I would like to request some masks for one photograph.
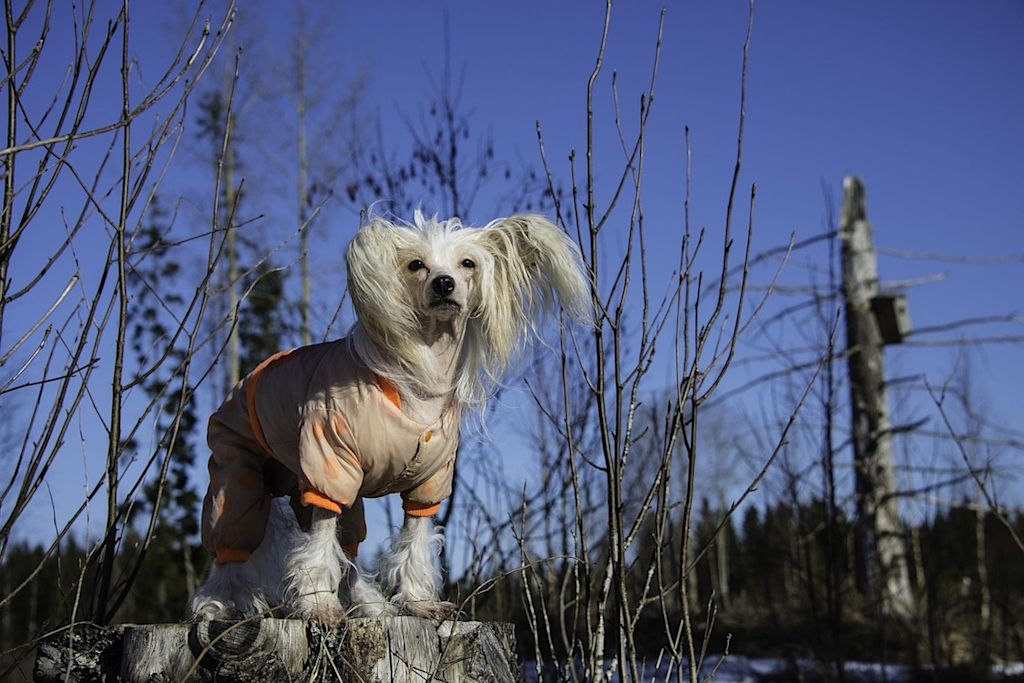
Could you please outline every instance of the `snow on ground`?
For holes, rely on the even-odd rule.
[[[785,659],[748,657],[732,654],[722,660],[720,655],[708,655],[700,676],[701,680],[712,680],[718,683],[755,683],[770,677],[772,681],[784,681],[786,672],[792,670],[792,664]],[[912,669],[909,665],[850,661],[844,664],[848,680],[860,683],[873,683],[878,680],[893,683],[910,680]],[[673,683],[686,679],[678,676],[676,672],[666,680],[667,667],[664,663],[648,662],[643,665],[642,681]],[[1024,663],[1005,663],[993,665],[992,672],[996,677],[1024,676]],[[523,662],[521,670],[525,680],[536,683],[539,677],[534,662]],[[794,662],[804,674],[816,671],[817,664],[811,659],[799,659]],[[560,681],[559,676],[545,668],[544,680]],[[611,672],[607,683],[619,683],[621,679],[616,672]],[[714,678],[707,679],[714,668]]]

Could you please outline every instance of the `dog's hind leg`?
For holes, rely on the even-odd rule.
[[[406,514],[402,529],[394,542],[390,553],[385,560],[385,579],[394,592],[393,601],[411,615],[432,618],[446,618],[456,610],[452,603],[441,601],[439,595],[440,573],[435,564],[443,539],[443,534],[430,517],[413,516]]]
[[[336,533],[337,514],[314,506],[309,532],[299,534],[287,557],[283,586],[285,599],[299,616],[330,625],[336,624],[345,618],[338,595],[343,571],[343,555]]]
[[[286,501],[274,498],[271,505],[266,531],[261,543],[245,561],[214,564],[206,581],[189,602],[189,617],[198,620],[227,620],[255,616],[270,616],[272,609],[282,604],[281,587],[285,569],[285,549],[291,547],[302,534]]]
[[[249,562],[233,562],[213,566],[205,583],[196,592],[191,599],[188,608],[190,618],[198,621],[217,620],[234,620],[246,617],[263,615],[269,616],[270,606],[262,591],[252,581],[250,569],[246,566]]]

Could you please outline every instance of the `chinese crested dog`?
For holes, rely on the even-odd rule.
[[[463,227],[457,219],[442,221],[417,214],[410,226],[375,218],[357,232],[347,251],[348,289],[358,319],[347,338],[284,352],[270,358],[238,383],[209,421],[210,483],[203,505],[202,542],[216,557],[208,579],[189,602],[194,619],[230,619],[262,614],[282,605],[291,614],[333,625],[350,612],[362,616],[403,613],[437,618],[446,616],[454,609],[439,596],[440,573],[434,562],[443,537],[432,519],[451,490],[461,415],[469,409],[480,409],[535,329],[537,317],[560,306],[576,321],[590,319],[590,292],[577,246],[560,229],[538,215],[518,215],[494,221],[482,228]],[[357,570],[353,560],[366,533],[362,500],[394,493],[401,495],[405,521],[381,567],[382,586]]]

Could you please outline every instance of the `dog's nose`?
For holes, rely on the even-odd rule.
[[[452,292],[455,288],[455,281],[453,277],[446,275],[442,275],[437,277],[432,281],[431,286],[434,293],[438,296],[446,296]]]

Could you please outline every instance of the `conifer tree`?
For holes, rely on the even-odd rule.
[[[150,598],[135,603],[144,610],[131,615],[136,619],[155,621],[174,620],[180,615],[181,606],[196,586],[196,577],[199,493],[192,479],[196,458],[198,416],[194,395],[194,385],[186,375],[191,352],[181,335],[176,336],[168,316],[185,302],[174,284],[183,267],[168,239],[170,230],[162,207],[154,200],[147,224],[142,228],[136,242],[135,261],[129,280],[133,305],[130,343],[138,364],[138,378],[147,397],[153,402],[153,436],[151,444],[132,443],[143,462],[152,457],[151,474],[129,516],[136,544],[139,550],[126,571],[129,583],[137,583],[131,590]]]

